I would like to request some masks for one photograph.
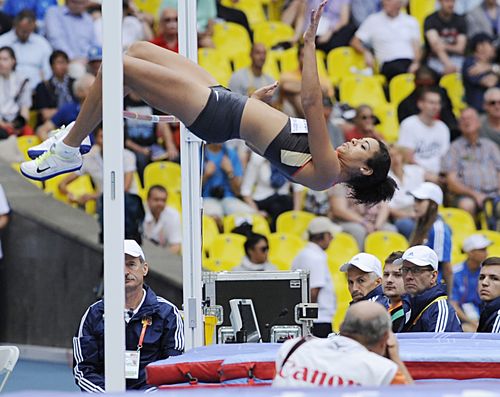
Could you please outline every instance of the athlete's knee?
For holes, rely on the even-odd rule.
[[[130,45],[130,46],[126,52],[126,55],[137,58],[143,59],[147,58],[147,53],[148,55],[149,50],[154,44],[150,43],[146,41],[137,41]]]

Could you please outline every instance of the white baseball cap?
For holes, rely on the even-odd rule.
[[[319,234],[328,232],[334,235],[342,230],[342,228],[331,221],[328,217],[321,216],[313,219],[309,224],[307,230],[310,234],[314,235],[315,234]]]
[[[145,256],[143,251],[139,244],[134,240],[128,239],[124,241],[124,253],[133,257],[140,257],[144,260],[145,260]]]
[[[424,267],[425,266],[432,266],[433,269],[437,271],[438,269],[438,259],[437,255],[434,250],[433,250],[427,246],[421,245],[410,247],[410,248],[406,250],[401,258],[394,261],[394,264],[399,265],[403,264],[405,260],[415,265]]]
[[[366,273],[373,272],[379,277],[382,277],[382,265],[379,259],[373,255],[363,252],[358,254],[353,257],[346,263],[340,267],[340,272],[347,272],[350,266],[354,266]]]
[[[443,193],[441,189],[438,185],[431,182],[425,182],[421,184],[415,189],[408,193],[417,199],[423,200],[428,199],[434,201],[437,205],[442,205],[443,201]]]
[[[492,245],[492,242],[485,237],[484,235],[480,234],[474,234],[465,239],[462,246],[462,250],[466,253],[471,252],[469,251],[480,249],[484,249]]]

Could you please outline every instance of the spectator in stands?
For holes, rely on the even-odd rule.
[[[67,53],[72,63],[79,65],[74,68],[81,74],[87,61],[87,55],[90,47],[96,43],[93,21],[91,16],[85,11],[88,4],[88,0],[66,0],[65,6],[52,6],[47,11],[45,17],[46,36],[53,48],[63,51]]]
[[[102,47],[95,45],[94,45],[90,47],[87,57],[88,61],[87,66],[87,72],[95,76],[97,76],[97,75],[102,63]]]
[[[294,210],[303,210],[314,214],[318,216],[324,216],[332,218],[333,214],[332,211],[333,203],[333,199],[335,192],[333,187],[323,191],[316,191],[309,189],[304,189],[301,185],[297,185],[297,189],[294,188]]]
[[[477,329],[480,312],[481,300],[480,300],[477,288],[479,277],[481,264],[488,256],[488,247],[493,243],[483,235],[479,234],[473,234],[463,241],[462,249],[467,255],[466,260],[461,263],[454,266],[453,270],[454,278],[451,302],[455,309],[465,331],[469,332],[473,332]]]
[[[381,202],[371,206],[356,203],[354,199],[350,198],[347,188],[343,184],[338,184],[332,187],[332,194],[331,205],[333,220],[341,226],[344,231],[350,234],[356,239],[359,249],[363,250],[365,237],[370,233],[377,230],[396,231],[396,227],[389,223],[390,210],[387,202]]]
[[[277,217],[282,213],[293,209],[293,199],[290,190],[292,184],[284,177],[282,173],[267,160],[254,152],[252,152],[244,173],[240,192],[243,200],[257,212],[270,217],[270,221],[271,230],[275,231]]]
[[[484,104],[485,114],[480,116],[481,123],[480,134],[481,138],[487,138],[496,143],[500,149],[500,88],[496,87],[493,87],[486,90],[484,97]]]
[[[68,197],[70,202],[83,206],[90,200],[99,200],[103,192],[103,138],[102,125],[99,125],[94,132],[94,144],[89,153],[86,154],[82,168],[77,172],[71,173],[61,180],[58,186],[60,192]],[[137,195],[138,188],[133,177],[134,172],[136,172],[135,163],[135,157],[133,153],[124,148],[123,158],[124,172],[124,191],[133,194]],[[67,186],[81,175],[89,175],[92,181],[95,191],[94,193],[86,193],[77,197],[72,195]]]
[[[389,203],[390,213],[392,219],[399,233],[403,234],[409,240],[414,224],[415,213],[414,206],[414,198],[409,194],[415,187],[421,185],[425,180],[425,170],[420,166],[416,164],[408,164],[405,160],[405,149],[396,145],[391,145],[390,149],[391,163],[390,175],[397,183],[398,189]]]
[[[379,12],[382,8],[382,0],[352,0],[351,5],[351,18],[356,27],[359,27],[362,23],[366,19],[372,14]]]
[[[425,40],[427,55],[427,65],[440,75],[454,73],[460,71],[464,60],[464,56],[466,45],[466,25],[465,18],[461,15],[454,13],[455,0],[439,0],[440,8],[426,18],[424,24]]]
[[[206,214],[212,216],[220,223],[224,216],[233,213],[243,213],[250,214],[256,212],[253,208],[238,198],[240,191],[243,174],[243,170],[236,151],[223,144],[207,144],[204,153],[205,154],[204,167],[202,180],[203,184],[202,189],[202,195],[204,199],[204,208]]]
[[[15,71],[16,61],[15,53],[11,47],[0,47],[0,138],[4,139],[9,135],[19,135],[32,133],[31,129],[26,126],[29,119],[29,110],[32,103],[31,92],[29,86],[28,79],[22,77]]]
[[[274,83],[275,81],[271,76],[263,72],[263,68],[266,61],[267,49],[262,43],[254,43],[250,54],[251,64],[249,67],[240,69],[233,73],[230,80],[228,88],[243,95],[250,96],[254,93],[255,90]],[[272,101],[276,103],[276,94]]]
[[[321,23],[318,29],[316,37],[316,43],[317,49],[327,53],[333,49],[342,46],[348,46],[350,41],[354,34],[356,27],[350,23],[350,6],[351,0],[336,0],[327,3],[323,12]],[[305,31],[310,20],[310,16],[313,9],[317,9],[321,1],[319,0],[307,0],[304,12],[301,19],[302,23],[298,22],[297,29],[301,24],[301,35]]]
[[[347,274],[348,288],[352,298],[351,304],[361,301],[366,300],[381,303],[387,310],[389,307],[389,300],[384,293],[382,285],[382,266],[380,260],[373,255],[367,253],[361,252],[350,259],[349,262],[340,267],[340,271]]]
[[[314,322],[312,332],[314,336],[325,338],[332,332],[332,319],[336,310],[336,299],[330,273],[328,267],[328,258],[325,252],[328,248],[334,236],[340,229],[326,217],[315,217],[309,224],[307,229],[309,242],[303,250],[297,255],[292,264],[292,269],[295,270],[301,269],[310,271],[310,279],[309,283],[311,302],[318,303],[319,309],[318,317]]]
[[[438,273],[438,256],[431,248],[421,245],[417,245],[406,250],[401,259],[396,260],[396,264],[402,264],[402,272],[404,284],[407,295],[403,295],[403,305],[407,318],[400,332],[462,332],[461,324],[453,307],[448,300],[446,287],[437,281]]]
[[[415,208],[415,225],[409,240],[410,246],[425,245],[434,250],[438,257],[439,265],[438,283],[442,279],[446,283],[450,296],[453,283],[453,274],[451,264],[452,233],[449,227],[438,214],[438,207],[443,204],[443,192],[439,186],[431,182],[425,182],[410,192],[415,199],[414,210]]]
[[[476,7],[466,14],[467,32],[468,37],[471,38],[480,33],[485,33],[491,37],[498,37],[500,30],[500,7],[497,2],[497,0],[483,0],[481,4]]]
[[[1,238],[4,233],[7,226],[9,222],[10,216],[10,208],[3,188],[0,183],[0,262],[3,257],[3,253],[1,241]]]
[[[400,123],[409,116],[417,115],[420,111],[417,105],[422,91],[431,87],[439,91],[441,98],[441,109],[438,118],[445,123],[450,130],[451,138],[452,140],[460,135],[457,124],[457,121],[453,112],[453,107],[450,99],[445,89],[438,85],[438,79],[434,71],[433,71],[425,65],[423,65],[415,72],[415,88],[410,95],[405,98],[398,106],[398,119]]]
[[[420,42],[420,31],[417,19],[407,14],[401,12],[402,0],[382,0],[383,10],[369,16],[360,26],[351,42],[351,46],[357,51],[363,54],[367,65],[373,69],[376,60],[380,66],[380,72],[386,77],[388,82],[395,76],[402,73],[413,73],[419,68],[421,55]],[[374,59],[371,49],[376,53]]]
[[[68,75],[69,58],[65,52],[59,50],[55,50],[49,57],[52,74],[50,78],[38,84],[35,91],[33,109],[39,111],[39,120],[43,123],[51,119],[59,109],[65,105],[75,101],[73,94],[73,87],[74,79]]]
[[[297,43],[301,39],[303,32],[303,27],[305,12],[306,1],[302,0],[285,0],[281,5],[281,21],[286,24],[291,26],[295,32],[293,40],[292,38],[292,43]]]
[[[158,185],[154,185],[149,188],[147,198],[146,213],[143,225],[144,235],[147,239],[160,246],[167,248],[172,254],[180,254],[181,250],[182,234],[181,220],[179,212],[175,209],[167,205],[168,192],[163,186]]]
[[[14,20],[14,28],[10,31],[0,36],[0,47],[5,46],[11,47],[15,51],[17,63],[16,66],[16,71],[21,77],[29,79],[29,86],[32,90],[43,80],[48,79],[51,74],[50,70],[49,59],[52,49],[47,40],[42,36],[34,32],[36,25],[35,14],[29,10],[24,10],[17,15]]]
[[[263,235],[255,233],[251,233],[247,238],[244,244],[245,254],[240,265],[232,269],[232,271],[277,271],[277,267],[268,261],[269,243],[267,238]]]
[[[146,121],[130,119],[125,119],[125,146],[135,154],[137,162],[137,169],[142,182],[145,167],[153,161],[165,160],[174,161],[178,160],[179,154],[173,140],[171,128],[167,123],[153,123]],[[148,115],[153,114],[154,109],[145,102],[131,90],[124,101],[124,109],[130,111]],[[162,146],[158,142],[158,136],[162,141]]]
[[[407,118],[401,123],[399,135],[398,144],[408,150],[408,154],[411,163],[415,163],[423,167],[427,172],[426,179],[435,182],[439,182],[439,176],[441,169],[441,159],[447,152],[450,146],[450,132],[448,127],[442,121],[437,119],[441,109],[441,98],[438,90],[430,88],[421,91],[417,104],[420,111],[418,115],[414,115]]]
[[[474,216],[483,208],[484,201],[489,197],[496,197],[500,191],[499,179],[500,173],[500,150],[493,141],[479,136],[480,122],[477,112],[471,108],[467,108],[462,112],[459,122],[462,136],[453,142],[448,153],[443,160],[442,168],[445,173],[449,191],[456,196],[456,205],[460,208],[466,210]]]
[[[15,17],[24,10],[30,10],[35,14],[37,26],[39,31],[41,30],[43,31],[44,24],[44,20],[47,9],[51,6],[57,5],[57,0],[5,0],[3,7],[3,12],[13,18]]]
[[[154,37],[151,41],[152,43],[175,52],[179,52],[178,43],[178,17],[177,8],[172,8],[168,7],[163,9],[160,15],[158,29],[158,35]]]
[[[285,72],[280,75],[280,89],[281,99],[283,107],[283,111],[288,114],[297,117],[305,117],[302,106],[300,94],[302,83],[302,78],[303,60],[304,54],[303,45],[299,45],[298,52],[299,68],[292,72]],[[323,94],[331,98],[334,94],[333,87],[330,81],[326,78],[320,77],[320,83]]]
[[[391,331],[391,322],[388,313],[379,305],[372,302],[359,302],[350,307],[341,326],[339,335],[334,335],[326,340],[312,339],[307,337],[286,341],[280,349],[276,361],[276,375],[272,385],[279,387],[296,387],[321,386],[340,387],[348,385],[375,386],[394,384],[409,384],[414,382],[399,355],[399,349],[396,338]]]
[[[491,257],[482,262],[480,272],[478,286],[478,291],[480,298],[483,303],[481,309],[480,317],[477,332],[500,333],[500,257]]]
[[[383,271],[383,290],[384,294],[389,300],[390,305],[388,310],[391,316],[392,324],[392,330],[397,333],[404,323],[405,317],[403,306],[402,297],[405,293],[404,284],[401,269],[401,264],[395,264],[394,262],[402,257],[403,253],[402,251],[394,251],[386,258]]]
[[[127,390],[147,390],[153,387],[147,384],[145,368],[149,363],[170,357],[182,354],[184,350],[184,343],[183,320],[178,310],[173,304],[161,297],[156,295],[152,289],[144,283],[144,278],[148,273],[149,268],[144,253],[139,245],[134,240],[124,240],[124,247],[125,258],[124,263],[125,291],[125,303],[124,314],[126,338],[126,356],[129,360],[137,362],[138,377],[131,376],[127,377],[126,384]],[[104,361],[104,305],[102,300],[89,307],[83,316],[77,331],[73,339],[73,361],[75,381],[82,391],[93,392],[105,392]]]
[[[480,113],[483,109],[483,99],[485,92],[488,88],[497,87],[499,84],[500,66],[493,63],[496,56],[495,48],[493,45],[493,38],[484,33],[479,33],[470,40],[470,45],[473,54],[465,59],[462,70],[462,78],[465,91],[465,100],[468,105],[474,108]]]
[[[377,120],[376,116],[374,115],[373,110],[370,105],[362,104],[356,108],[355,113],[353,120],[353,126],[345,132],[345,141],[350,141],[353,139],[360,139],[368,137],[376,139],[383,140],[381,136],[375,130],[375,124]]]
[[[80,110],[80,106],[81,104],[88,94],[89,90],[95,79],[95,77],[89,74],[84,74],[73,83],[73,93],[76,100],[74,100],[61,106],[53,116],[39,127],[36,132],[39,137],[43,140],[47,139],[47,134],[56,128],[70,123],[75,120]]]

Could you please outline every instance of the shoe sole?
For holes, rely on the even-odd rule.
[[[24,172],[21,167],[20,170],[21,174],[27,178],[30,179],[43,182],[44,181],[52,178],[62,174],[73,172],[79,170],[80,170],[83,165],[83,162],[80,166],[73,168],[67,170],[61,171],[57,173],[44,176],[38,178],[32,175],[29,175]]]
[[[46,152],[48,149],[46,150],[28,150],[27,153],[28,157],[33,160],[37,158]],[[80,148],[80,154],[84,155],[87,154],[90,150],[92,146],[90,145],[81,145]]]

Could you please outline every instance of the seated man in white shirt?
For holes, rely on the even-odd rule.
[[[278,270],[273,264],[268,261],[269,244],[266,236],[256,233],[251,233],[247,238],[244,244],[245,255],[240,265],[232,269],[232,271],[276,271]]]
[[[363,301],[352,305],[348,310],[341,326],[339,335],[332,335],[327,339],[310,338],[306,337],[285,342],[279,351],[276,361],[276,375],[272,385],[279,387],[344,387],[349,385],[366,386],[379,386],[393,384],[409,384],[413,383],[411,376],[399,356],[399,349],[396,338],[391,330],[391,319],[386,310],[379,304],[368,301]]]
[[[329,246],[334,234],[340,231],[340,227],[331,222],[329,218],[325,217],[316,217],[310,222],[307,230],[309,237],[309,242],[303,250],[297,255],[292,264],[292,269],[295,270],[301,269],[310,271],[310,278],[309,282],[311,301],[313,303],[318,303],[319,309],[318,318],[315,320],[312,331],[314,336],[326,338],[332,331],[332,320],[336,310],[336,300],[330,273],[328,267],[328,258],[325,252]]]
[[[410,162],[416,163],[424,168],[426,172],[425,179],[435,183],[439,183],[439,176],[441,169],[441,159],[447,152],[450,147],[450,132],[446,124],[437,118],[441,110],[441,96],[438,90],[433,88],[427,88],[422,90],[419,96],[417,104],[420,111],[417,115],[411,116],[402,121],[400,128],[398,144],[407,149]]]
[[[182,238],[182,232],[180,216],[177,210],[166,205],[168,195],[167,191],[163,186],[157,185],[153,185],[148,192],[146,209],[146,213],[143,226],[144,230],[144,236],[151,241],[163,247],[168,247],[169,251],[175,254],[180,254]]]

